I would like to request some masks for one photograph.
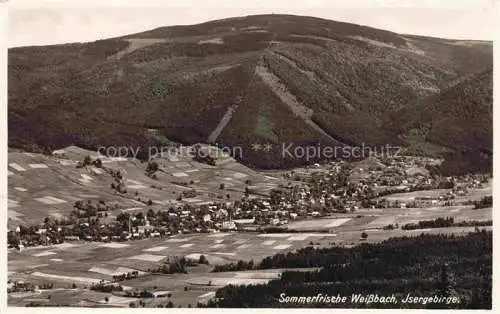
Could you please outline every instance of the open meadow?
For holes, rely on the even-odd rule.
[[[380,229],[389,224],[402,224],[441,217],[454,217],[455,221],[468,220],[491,220],[491,208],[474,210],[470,207],[462,206],[447,208],[363,210],[351,215],[344,215],[334,218],[299,221],[290,223],[288,228],[298,230],[302,228],[304,232],[274,233],[241,232],[179,235],[174,237],[138,240],[115,243],[78,242],[49,246],[30,248],[20,251],[9,249],[8,260],[9,279],[27,281],[40,284],[51,282],[58,291],[53,293],[58,296],[55,300],[62,299],[74,305],[86,302],[91,305],[101,304],[106,296],[110,298],[109,294],[90,293],[92,298],[83,290],[101,281],[111,282],[114,275],[139,270],[139,277],[119,283],[126,289],[146,289],[156,291],[168,291],[171,295],[170,299],[175,305],[188,306],[212,298],[217,288],[229,284],[239,285],[265,283],[278,277],[281,270],[250,271],[211,273],[213,265],[225,264],[241,260],[258,262],[264,258],[279,253],[286,253],[308,246],[320,247],[343,246],[349,247],[364,242],[379,242],[391,237],[414,236],[424,233],[450,233],[461,234],[474,231],[475,227],[458,227],[412,230],[386,230]],[[188,268],[188,274],[148,274],[147,272],[157,267],[170,258],[182,256],[193,259],[199,259],[200,255],[205,255],[210,265],[200,265]],[[9,305],[22,305],[42,296],[27,294],[9,296]],[[112,296],[112,301],[107,302],[107,306],[128,306],[129,299],[118,296]],[[166,303],[164,299],[156,298],[149,302]],[[368,237],[361,242],[360,236],[362,232],[366,232]],[[311,232],[311,228],[322,232]],[[71,287],[76,284],[76,290]]]
[[[39,154],[15,152],[9,152],[8,190],[9,194],[8,207],[8,225],[10,229],[21,224],[28,225],[41,223],[47,217],[59,219],[70,214],[76,201],[97,201],[101,200],[117,205],[116,209],[110,212],[109,221],[121,212],[142,210],[147,211],[146,205],[150,199],[153,204],[148,207],[157,210],[171,206],[190,204],[194,206],[229,199],[238,199],[244,194],[247,183],[252,182],[252,191],[257,195],[268,195],[270,191],[284,181],[278,177],[261,174],[238,163],[233,159],[221,153],[216,165],[212,166],[193,161],[192,157],[183,155],[155,159],[160,168],[154,179],[145,174],[147,164],[134,159],[114,158],[100,156],[95,152],[84,150],[74,146],[64,149],[64,158]],[[105,170],[122,171],[125,182],[126,194],[118,194],[111,186],[115,179]],[[91,166],[77,168],[77,163],[83,161],[86,156],[90,156],[93,160],[99,157],[102,161],[102,168]],[[191,197],[183,197],[183,192],[195,190],[197,195]],[[225,189],[220,189],[222,183]]]
[[[400,229],[405,224],[451,216],[455,222],[468,221],[484,221],[492,219],[492,207],[474,209],[473,204],[418,208],[361,209],[314,218],[291,219],[276,233],[266,233],[265,229],[241,232],[181,233],[176,235],[117,242],[98,242],[70,241],[59,244],[8,250],[8,279],[13,282],[27,282],[38,285],[53,283],[53,289],[9,293],[9,305],[24,306],[32,302],[49,305],[64,304],[79,306],[99,306],[128,307],[131,302],[136,302],[140,299],[111,292],[99,292],[88,289],[94,284],[115,282],[114,277],[137,271],[137,277],[118,282],[124,290],[137,291],[147,290],[158,296],[147,301],[152,307],[172,301],[175,306],[192,306],[213,298],[217,289],[227,285],[250,285],[266,283],[279,277],[283,269],[243,271],[212,272],[213,266],[252,260],[256,264],[265,258],[277,254],[286,254],[308,246],[323,248],[338,246],[350,247],[362,243],[379,242],[392,237],[413,236],[423,233],[465,233],[474,231],[475,227],[460,227],[408,230]],[[193,161],[191,157],[181,156],[154,159],[160,164],[155,178],[144,173],[147,165],[136,160],[102,157],[102,167],[76,167],[87,156],[96,159],[97,154],[75,147],[64,149],[64,158],[38,154],[14,152],[9,153],[9,179],[8,226],[11,230],[20,225],[30,225],[42,223],[46,217],[57,219],[67,216],[74,210],[74,203],[78,201],[103,201],[114,206],[102,221],[113,221],[119,213],[153,210],[157,211],[183,204],[199,205],[240,199],[250,185],[255,195],[268,196],[271,189],[288,183],[279,172],[257,172],[238,163],[232,158],[222,155],[214,166]],[[202,254],[209,263],[188,267],[186,273],[165,274],[156,272],[159,266],[179,257],[198,261]],[[423,196],[437,197],[448,190],[433,190],[386,195],[386,199],[406,201]],[[109,186],[115,181],[109,170],[123,172],[127,193],[118,193]],[[473,190],[460,201],[491,195],[491,184],[481,189]],[[196,190],[196,197],[179,197],[187,190]],[[386,229],[391,224],[395,229]],[[368,235],[361,239],[362,232]]]

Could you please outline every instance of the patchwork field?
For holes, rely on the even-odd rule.
[[[122,243],[96,243],[78,242],[44,247],[28,248],[21,251],[9,250],[8,267],[10,280],[23,280],[35,283],[54,283],[55,295],[64,295],[64,291],[71,290],[73,283],[78,287],[72,298],[65,301],[74,304],[80,302],[89,302],[80,290],[102,280],[111,282],[113,275],[139,270],[139,278],[125,281],[121,284],[128,289],[135,288],[161,289],[170,293],[172,301],[177,305],[187,306],[211,297],[218,287],[229,284],[255,284],[264,283],[277,277],[282,270],[268,270],[267,271],[210,273],[211,265],[223,264],[240,260],[253,260],[257,262],[265,257],[278,253],[285,253],[306,246],[327,247],[333,245],[351,246],[360,243],[360,235],[363,231],[369,233],[365,242],[377,242],[395,236],[410,236],[422,233],[464,233],[473,231],[474,227],[412,230],[413,231],[376,229],[391,223],[404,223],[451,214],[458,220],[465,219],[491,219],[491,209],[473,210],[469,207],[435,208],[412,210],[391,209],[373,213],[369,216],[362,216],[362,212],[358,211],[357,215],[298,222],[289,225],[318,229],[322,227],[331,231],[327,233],[310,232],[269,234],[265,233],[223,233],[180,235],[172,238],[139,240]],[[206,256],[210,264],[188,268],[188,274],[158,275],[145,273],[150,269],[154,269],[169,257],[180,256],[198,260],[201,254]],[[28,303],[34,297],[30,294],[9,296],[9,305],[19,305]],[[113,295],[113,301],[106,303],[111,306],[128,306],[131,300]],[[83,304],[90,306],[101,303],[106,294],[96,294],[98,300]],[[163,302],[159,297],[150,302]]]
[[[110,215],[115,217],[120,211],[144,209],[147,201],[152,200],[154,210],[182,203],[197,205],[218,201],[228,196],[232,199],[238,199],[244,194],[246,180],[251,180],[255,193],[265,195],[284,181],[252,170],[236,162],[233,158],[220,154],[215,167],[193,161],[189,155],[175,155],[163,158],[155,158],[160,167],[156,180],[145,175],[146,164],[134,159],[103,157],[94,152],[85,150],[73,146],[59,151],[57,156],[17,152],[9,152],[8,186],[9,200],[8,206],[9,212],[8,227],[13,228],[20,224],[28,225],[42,223],[45,217],[59,218],[72,212],[74,202],[80,200],[101,200],[118,203],[120,208]],[[100,157],[104,167],[124,173],[127,194],[118,195],[110,186],[114,179],[105,170],[90,166],[77,169],[76,164],[87,156],[94,158]],[[194,189],[197,197],[183,197],[181,201],[176,200],[182,192]],[[221,181],[227,186],[224,190],[220,190]]]
[[[344,231],[363,231],[367,229],[382,228],[390,224],[398,224],[400,225],[417,222],[423,220],[432,220],[438,218],[453,217],[455,222],[474,220],[492,220],[492,208],[486,208],[475,210],[472,205],[467,206],[430,207],[426,208],[408,208],[404,209],[398,208],[376,209],[362,209],[358,210],[354,213],[346,214],[333,218],[312,219],[288,223],[287,228],[302,231],[309,231],[313,230],[320,231],[326,231],[338,233]]]
[[[436,189],[432,190],[428,190],[418,191],[403,193],[396,193],[377,198],[378,199],[385,199],[389,201],[393,201],[408,202],[412,201],[420,197],[433,197],[435,198],[445,194],[451,191],[451,189]],[[458,203],[469,201],[476,201],[480,200],[483,196],[489,196],[493,195],[492,182],[491,180],[487,183],[483,184],[483,188],[469,189],[466,194],[461,196],[459,195],[455,196],[454,201]]]
[[[484,185],[483,188],[470,190],[466,195],[462,196],[458,196],[456,197],[456,201],[468,201],[466,200],[478,201],[483,197],[487,196],[491,196],[493,195],[493,191],[492,182],[490,181],[489,183]]]
[[[175,296],[175,303],[181,302],[185,307],[189,304],[196,304],[198,297],[205,294],[205,299],[210,295],[206,294],[225,284],[249,284],[264,283],[278,276],[280,270],[270,270],[263,273],[255,272],[210,273],[211,266],[202,265],[188,269],[188,274],[158,275],[144,275],[147,270],[155,268],[168,257],[179,256],[196,259],[202,254],[206,256],[211,265],[221,264],[242,259],[259,261],[268,255],[297,249],[308,245],[310,239],[322,242],[325,246],[334,235],[322,234],[308,234],[299,239],[293,234],[284,234],[279,238],[269,234],[239,233],[219,233],[213,234],[182,235],[168,239],[151,239],[108,244],[79,242],[69,244],[32,248],[28,248],[22,251],[9,250],[9,280],[23,280],[36,283],[53,282],[56,289],[70,289],[74,282],[80,289],[102,281],[112,281],[112,276],[136,270],[140,272],[140,278],[123,282],[124,286],[138,288],[146,287],[151,288],[155,287],[171,291]],[[23,297],[17,296],[13,304],[20,304]],[[187,285],[191,292],[183,291]]]
[[[394,201],[407,202],[415,200],[418,197],[438,197],[445,194],[450,190],[444,189],[435,189],[433,190],[429,190],[419,191],[404,193],[397,193],[388,195],[381,197],[377,198],[380,199],[385,199],[389,201]]]
[[[94,306],[128,307],[129,302],[137,302],[138,298],[128,298],[114,294],[89,291],[88,287],[94,283],[114,281],[113,276],[135,271],[139,272],[139,278],[119,282],[125,289],[149,289],[158,294],[169,294],[167,298],[158,297],[148,301],[154,304],[171,301],[177,306],[196,305],[213,297],[217,288],[229,284],[260,284],[279,277],[281,270],[211,273],[213,265],[252,260],[257,263],[266,257],[279,253],[285,254],[307,246],[326,247],[334,245],[351,246],[364,242],[377,242],[391,237],[417,235],[421,233],[461,233],[473,231],[474,227],[411,230],[382,230],[388,224],[399,225],[443,217],[453,217],[456,221],[492,219],[492,207],[474,210],[472,206],[448,206],[450,207],[367,209],[315,219],[292,221],[285,227],[290,230],[279,233],[240,232],[236,233],[182,234],[172,237],[105,243],[79,241],[57,245],[28,248],[19,251],[11,248],[8,253],[8,280],[25,281],[37,284],[54,283],[54,290],[9,294],[9,305],[25,305],[32,302]],[[151,199],[155,210],[174,204],[185,202],[193,204],[205,203],[219,199],[221,181],[225,183],[224,193],[235,199],[242,195],[249,179],[258,192],[264,194],[283,181],[269,172],[256,172],[237,163],[229,157],[223,157],[216,167],[201,164],[180,156],[161,160],[157,180],[144,175],[146,164],[131,159],[103,158],[103,165],[114,170],[122,169],[129,192],[126,196],[116,194],[109,186],[113,179],[105,170],[93,167],[78,168],[74,165],[88,155],[95,156],[92,152],[70,147],[65,150],[66,159],[36,154],[9,153],[9,174],[8,227],[12,228],[20,224],[40,223],[47,216],[60,218],[72,211],[74,201],[87,199],[113,201],[120,205],[107,219],[113,219],[120,211],[134,211],[146,208],[143,200]],[[187,274],[158,274],[150,272],[174,256],[197,260],[202,254],[206,257],[210,265],[189,266]],[[407,200],[419,196],[443,192],[435,191],[394,194],[387,197]],[[179,202],[175,197],[187,189],[197,189],[196,197],[183,199]],[[478,199],[485,195],[491,195],[491,185],[466,196]],[[369,235],[365,240],[360,240],[362,231]],[[46,299],[50,292],[51,300]]]

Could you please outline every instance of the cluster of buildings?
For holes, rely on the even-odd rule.
[[[7,291],[8,293],[19,292],[34,292],[37,288],[38,290],[38,286],[34,285],[34,284],[22,281],[21,280],[17,281],[8,280],[7,285]]]
[[[333,162],[324,166],[317,165],[285,173],[284,176],[294,182],[271,191],[269,198],[246,194],[238,201],[223,201],[196,206],[188,204],[174,206],[164,209],[149,206],[147,213],[140,211],[123,211],[115,217],[107,217],[108,210],[116,210],[116,206],[110,206],[104,203],[97,206],[82,203],[74,204],[78,214],[61,221],[46,220],[38,226],[25,227],[21,226],[8,232],[8,242],[10,247],[56,244],[66,241],[124,241],[152,237],[162,237],[182,233],[198,233],[255,229],[261,226],[278,226],[285,225],[292,220],[318,217],[333,213],[344,213],[362,208],[417,207],[452,205],[453,199],[458,195],[465,195],[469,189],[481,187],[489,178],[485,176],[474,175],[444,178],[430,175],[424,165],[436,162],[431,159],[415,157],[395,157],[383,163],[373,157],[357,163]],[[410,202],[391,201],[382,197],[386,194],[434,189],[446,188],[443,193],[437,196],[416,198]],[[89,208],[94,210],[88,216]]]

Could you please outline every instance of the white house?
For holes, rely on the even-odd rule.
[[[229,230],[236,230],[237,228],[235,223],[233,222],[235,221],[224,221],[222,224],[222,229]]]

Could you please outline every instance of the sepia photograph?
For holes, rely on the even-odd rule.
[[[477,0],[451,1],[286,1],[282,0],[250,1],[12,0],[8,6],[7,66],[6,205],[6,301],[8,308],[40,307],[115,308],[220,308],[455,309],[492,309],[493,199],[493,48],[498,2]]]

